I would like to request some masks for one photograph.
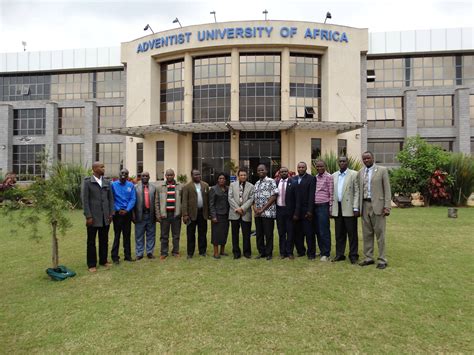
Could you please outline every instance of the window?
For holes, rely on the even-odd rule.
[[[125,111],[123,106],[103,106],[98,108],[98,134],[109,134],[111,129],[119,128],[123,127],[124,115],[124,111]]]
[[[41,162],[44,150],[44,145],[13,145],[13,170],[17,175],[17,179],[21,181],[29,181],[34,180],[35,177],[40,177],[44,176],[44,172],[42,170],[42,166]]]
[[[239,109],[241,121],[277,121],[281,119],[281,95],[280,72],[280,54],[273,54],[269,53],[261,54],[240,54],[240,88]]]
[[[84,99],[93,98],[93,87],[92,83],[93,77],[93,73],[89,72],[84,72],[80,73],[71,73],[55,74],[51,75],[51,100],[61,100]]]
[[[456,80],[461,80],[461,71],[456,69],[456,68],[460,67],[460,63],[458,64],[459,59],[455,56],[425,56],[421,57],[412,57],[407,63],[407,69],[409,69],[411,73],[410,82],[410,86],[451,86],[456,85]],[[458,72],[459,77],[456,76]]]
[[[228,164],[230,160],[230,133],[226,132],[220,132],[216,133],[203,133],[193,134],[193,168],[200,170],[202,176],[202,180],[210,184],[211,186],[217,183],[217,174],[221,172],[225,172],[229,173]]]
[[[437,146],[444,150],[444,151],[451,152],[453,151],[453,141],[447,140],[427,140],[427,141],[429,144]]]
[[[195,58],[194,63],[193,116],[193,122],[224,121],[230,120],[231,104],[231,96],[230,92],[231,82],[231,56],[220,56],[218,57],[211,57]]]
[[[474,84],[474,55],[465,55],[463,56],[462,57],[462,84],[465,85],[473,86]]]
[[[393,165],[397,164],[396,155],[402,150],[403,146],[403,141],[377,141],[369,140],[367,144],[368,151],[370,151],[374,153],[376,163],[386,164]]]
[[[144,164],[143,161],[143,143],[137,143],[136,146],[136,169],[137,175],[142,173]]]
[[[84,108],[58,108],[58,134],[65,135],[82,135],[84,131],[84,123],[85,117]]]
[[[446,96],[417,96],[417,121],[418,127],[449,127],[454,125],[453,110],[453,97],[448,95]]]
[[[403,115],[402,97],[373,97],[371,98],[367,98],[367,114],[368,128],[400,128],[404,126]]]
[[[319,138],[312,138],[311,141],[311,162],[313,166],[317,160],[320,159],[321,153],[321,139]]]
[[[23,136],[34,135],[45,135],[45,116],[46,114],[45,109],[19,109],[17,110],[13,110],[13,135],[19,135]]]
[[[106,176],[113,177],[117,177],[120,171],[123,167],[123,147],[122,143],[96,143],[96,161],[101,161],[105,166]]]
[[[156,180],[164,180],[164,176],[165,172],[164,163],[165,156],[164,151],[164,141],[157,141],[156,144]]]
[[[290,118],[294,119],[299,118],[308,119],[321,120],[320,113],[321,100],[320,71],[320,56],[298,54],[290,54]]]
[[[116,98],[125,97],[122,89],[123,75],[123,70],[116,70],[114,71],[106,71],[94,72],[92,77],[93,79],[92,81],[94,89],[94,98]]]
[[[347,140],[345,139],[338,139],[337,143],[338,145],[338,157],[343,156],[347,156]]]
[[[395,88],[404,86],[405,76],[404,58],[383,58],[379,59],[367,59],[367,70],[373,70],[375,73],[375,81],[367,83],[368,88]]]
[[[160,123],[164,124],[167,123],[179,123],[183,122],[184,100],[184,63],[182,59],[178,61],[161,63],[160,96]]]
[[[31,75],[28,74],[24,75],[16,75],[0,76],[0,101],[14,101],[37,100],[46,100],[50,99],[50,88],[51,76],[48,74]]]
[[[58,160],[62,163],[67,164],[82,165],[82,150],[83,144],[77,144],[58,144]]]

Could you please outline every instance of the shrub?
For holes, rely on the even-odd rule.
[[[338,160],[339,156],[334,152],[330,152],[322,155],[317,158],[317,160],[323,160],[326,164],[326,168],[327,172],[331,173],[331,174],[338,170],[339,170]],[[353,170],[358,171],[362,168],[362,162],[358,159],[348,155],[348,168]],[[311,173],[314,175],[318,174],[315,165],[316,161],[314,159],[311,166]]]
[[[92,175],[92,172],[80,165],[70,164],[64,164],[57,162],[52,168],[52,174],[59,177],[68,183],[65,185],[64,194],[65,194],[64,199],[70,203],[73,208],[82,208],[81,195],[81,187],[83,179],[88,175]]]
[[[464,205],[471,194],[474,190],[474,157],[460,153],[451,153],[448,162],[442,167],[450,176],[452,180],[451,189],[450,187],[452,198],[451,202],[456,205]]]

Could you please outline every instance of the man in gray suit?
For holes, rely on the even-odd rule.
[[[334,188],[332,213],[335,223],[336,257],[331,261],[335,262],[345,260],[345,256],[346,240],[349,239],[349,258],[352,264],[356,263],[359,257],[358,252],[358,242],[357,219],[359,215],[359,184],[356,171],[348,169],[348,158],[342,155],[338,160],[340,170],[332,174],[333,178]]]
[[[108,247],[108,234],[110,225],[114,211],[114,202],[113,195],[109,180],[103,177],[105,172],[104,164],[100,162],[94,162],[92,166],[93,174],[92,176],[85,177],[82,184],[81,195],[83,206],[83,211],[86,219],[87,235],[87,264],[90,272],[96,272],[97,261],[96,240],[96,236],[98,233],[99,245],[99,264],[107,267],[112,264],[107,261]]]
[[[239,229],[242,228],[243,242],[243,253],[245,258],[251,258],[251,244],[250,240],[252,216],[252,210],[251,208],[254,201],[254,185],[247,181],[247,171],[240,169],[237,174],[239,180],[231,183],[229,190],[228,197],[230,207],[229,214],[229,220],[231,221],[232,235],[232,248],[234,259],[239,259],[241,256],[241,250],[239,246]]]
[[[155,202],[156,196],[156,189],[153,184],[149,184],[150,174],[147,172],[142,172],[141,177],[141,181],[137,183],[135,187],[136,195],[136,202],[133,215],[133,221],[135,224],[136,252],[137,261],[143,258],[145,249],[145,233],[146,235],[146,254],[149,259],[155,259],[154,252],[156,236]]]
[[[387,168],[380,166],[374,165],[374,154],[368,151],[363,153],[362,158],[365,167],[359,171],[359,182],[360,198],[359,198],[361,209],[364,251],[365,259],[358,265],[365,266],[375,264],[373,255],[374,249],[374,234],[377,239],[379,253],[377,269],[385,269],[388,264],[385,255],[385,239],[386,217],[390,215],[391,203],[391,190]]]

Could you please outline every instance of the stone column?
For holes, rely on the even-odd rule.
[[[290,51],[288,47],[284,47],[281,53],[281,119],[282,121],[291,119],[289,113],[290,107]]]
[[[239,53],[237,48],[232,48],[231,55],[231,116],[230,121],[239,121],[239,99],[240,67],[240,62]]]
[[[457,132],[457,137],[454,143],[454,152],[460,152],[466,154],[471,154],[470,143],[471,145],[470,138],[471,129],[470,124],[470,117],[469,88],[459,88],[455,90],[454,99],[454,117],[455,125]]]
[[[4,177],[6,173],[12,170],[13,146],[13,107],[10,105],[2,104],[0,107],[0,129],[3,134],[0,135],[0,172]]]
[[[85,112],[84,131],[83,158],[83,165],[89,168],[93,165],[92,164],[96,159],[96,137],[98,133],[98,111],[97,106],[95,101],[86,101],[85,104],[84,114]]]
[[[184,57],[184,123],[192,123],[193,113],[193,60],[191,54],[187,52]]]
[[[45,149],[48,156],[48,167],[52,166],[57,160],[58,123],[58,107],[57,103],[50,102],[46,104],[46,110],[45,108],[46,115],[45,122],[46,120],[45,133],[45,142],[46,140]]]
[[[239,159],[240,159],[239,155],[240,143],[239,145],[240,139],[239,140],[240,132],[241,131],[233,131],[232,133],[231,131],[230,146],[230,159],[234,162],[236,166],[239,166]]]
[[[360,58],[360,62],[361,72],[360,70],[361,84],[361,116],[360,121],[365,125],[361,128],[359,132],[360,144],[361,152],[367,151],[368,130],[367,125],[367,54],[362,54]],[[358,134],[357,130],[354,134]]]
[[[417,110],[417,90],[413,89],[408,89],[410,90],[405,90],[403,99],[404,101],[403,110],[404,110],[403,114],[404,118],[405,132],[406,137],[416,136],[418,131],[417,122],[417,118],[416,114]]]

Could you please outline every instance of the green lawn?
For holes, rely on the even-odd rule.
[[[294,260],[233,260],[229,257],[220,260],[196,257],[192,260],[170,258],[164,262],[144,260],[134,263],[123,263],[108,270],[99,267],[97,274],[90,274],[85,264],[85,229],[81,212],[71,214],[74,227],[60,241],[60,261],[77,272],[77,277],[63,282],[51,282],[44,271],[50,260],[50,240],[47,236],[37,243],[19,230],[14,236],[9,233],[12,223],[1,216],[0,281],[0,353],[75,353],[242,352],[262,353],[275,352],[391,352],[449,352],[474,353],[473,334],[473,251],[474,209],[460,209],[458,219],[448,219],[446,208],[394,210],[389,218],[387,236],[387,255],[390,266],[385,270],[351,265],[347,262],[335,263],[310,262],[305,257]],[[182,234],[181,252],[185,255],[185,238]]]

